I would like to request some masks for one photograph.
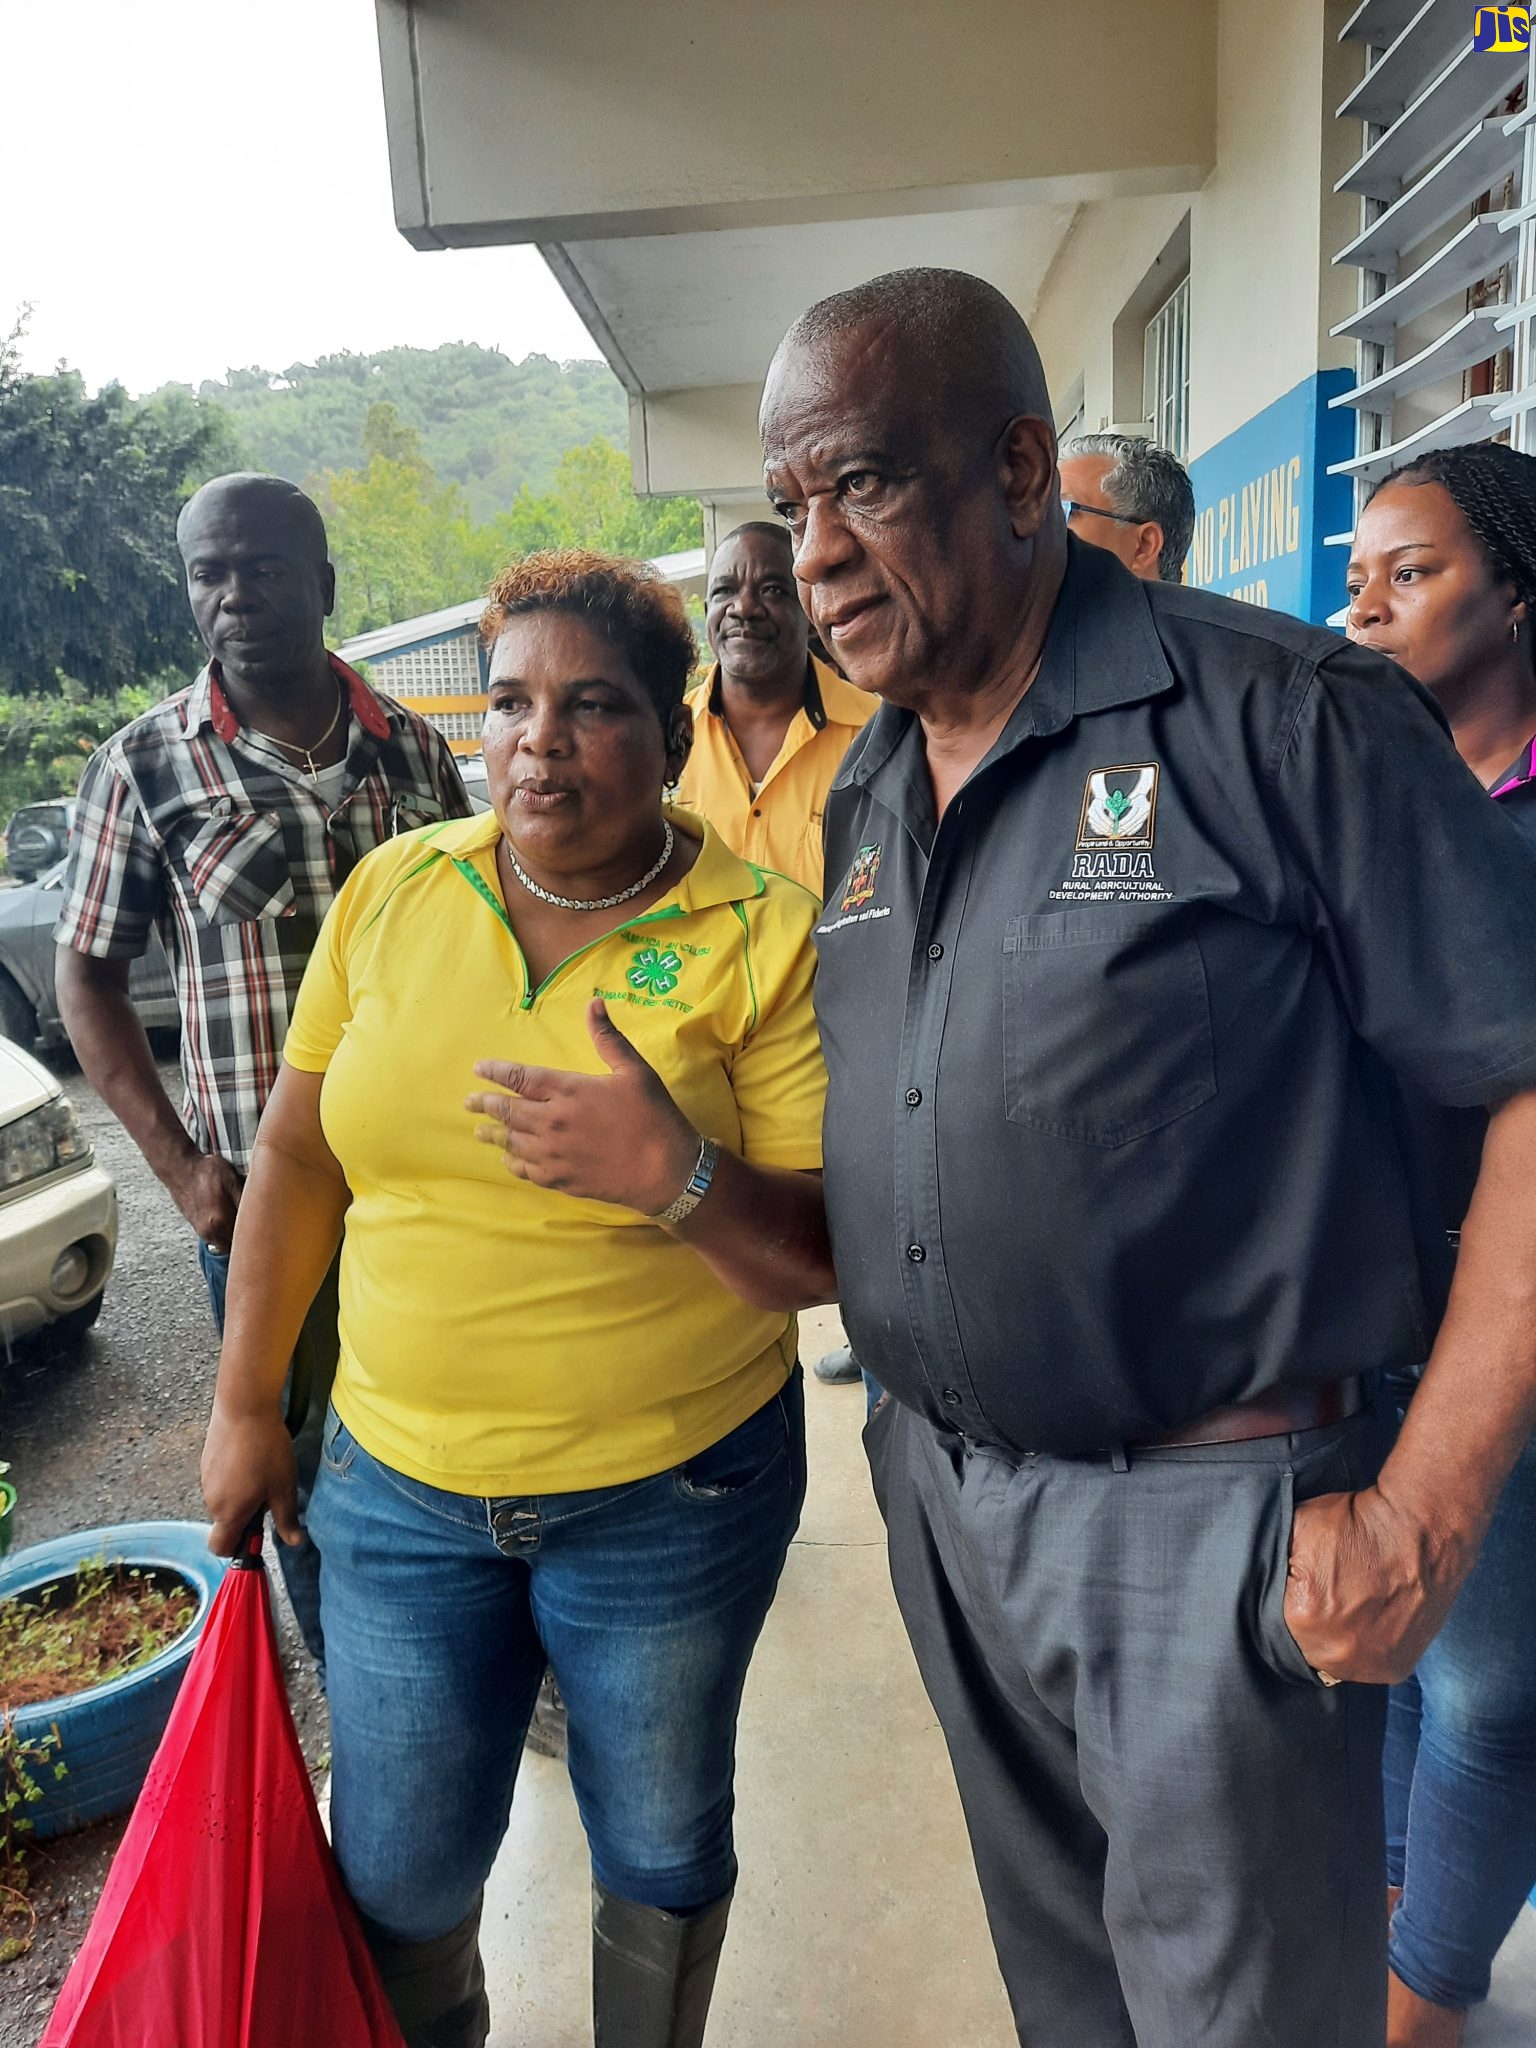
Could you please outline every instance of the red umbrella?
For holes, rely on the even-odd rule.
[[[171,2041],[189,2048],[404,2048],[326,1840],[285,1695],[258,1532],[224,1578],[86,1936],[38,2048],[140,2048]]]

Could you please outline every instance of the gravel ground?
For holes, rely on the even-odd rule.
[[[204,1519],[198,1484],[198,1459],[215,1370],[216,1344],[192,1234],[119,1126],[68,1060],[53,1062],[117,1185],[122,1209],[118,1258],[98,1325],[73,1351],[33,1338],[0,1360],[0,1448],[19,1492],[17,1548],[79,1528],[144,1518]],[[33,2048],[63,1976],[85,1932],[123,1825],[115,1822],[30,1852],[38,1929],[30,1953],[0,1970],[0,2048]],[[289,1691],[307,1758],[316,1767],[326,1753],[325,1711],[273,1569],[272,1577]],[[173,1064],[161,1069],[173,1094],[178,1085]]]

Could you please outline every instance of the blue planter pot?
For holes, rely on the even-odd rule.
[[[142,1785],[227,1563],[207,1552],[207,1527],[187,1522],[144,1522],[73,1533],[14,1553],[0,1564],[0,1601],[72,1575],[83,1561],[99,1559],[176,1574],[196,1594],[196,1612],[186,1631],[154,1658],[127,1675],[64,1698],[20,1708],[11,1716],[19,1742],[41,1741],[57,1728],[60,1747],[33,1776],[44,1796],[25,1810],[38,1840],[77,1830],[128,1810]],[[55,1779],[53,1763],[63,1762],[66,1775]]]

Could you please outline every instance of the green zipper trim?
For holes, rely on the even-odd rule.
[[[504,904],[497,892],[493,891],[473,865],[461,857],[453,856],[452,863],[457,872],[467,880],[475,891],[491,908],[508,932],[512,934],[512,926]]]
[[[755,1029],[758,1022],[759,1009],[757,992],[751,957],[750,926],[742,902],[733,900],[730,906],[742,926],[745,963],[751,1000],[751,1029]]]
[[[507,931],[517,955],[523,976],[525,992],[518,1006],[526,1011],[569,965],[605,942],[627,926],[636,927],[653,922],[670,920],[685,914],[682,906],[675,904],[629,919],[601,934],[560,961],[537,987],[533,987],[526,959],[500,895],[490,887],[473,864],[455,855],[451,863],[493,911]]]

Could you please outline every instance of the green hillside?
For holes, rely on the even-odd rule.
[[[509,508],[523,484],[536,493],[548,489],[561,455],[601,434],[622,448],[627,442],[627,411],[624,390],[602,361],[555,362],[533,354],[520,363],[477,344],[449,343],[432,350],[396,347],[373,355],[342,353],[275,373],[258,368],[231,371],[225,381],[204,380],[196,395],[228,409],[252,464],[301,483],[324,470],[350,470],[366,464],[364,432],[369,404],[386,399],[421,437],[422,452],[440,482],[462,485],[473,516],[483,520]]]

